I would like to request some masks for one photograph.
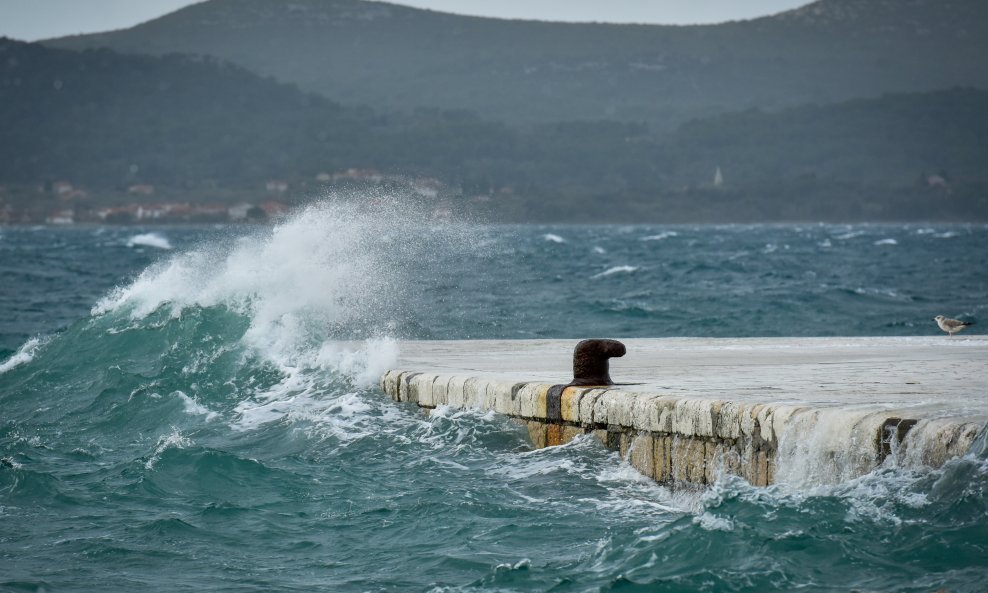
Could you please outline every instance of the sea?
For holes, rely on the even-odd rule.
[[[499,225],[440,219],[396,201],[369,203],[327,199],[272,225],[175,227],[0,227],[0,591],[339,592],[732,592],[739,591],[983,593],[988,590],[988,435],[980,434],[970,452],[938,469],[905,467],[891,457],[871,473],[839,484],[783,483],[760,489],[728,475],[702,491],[670,490],[645,478],[591,437],[547,449],[533,449],[524,429],[493,413],[438,408],[431,415],[382,395],[378,376],[394,364],[405,340],[664,337],[831,336],[941,336],[932,318],[939,314],[976,322],[966,333],[979,334],[988,315],[988,226],[968,224],[602,225]]]

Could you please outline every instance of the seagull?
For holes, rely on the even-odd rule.
[[[940,329],[948,333],[949,337],[952,337],[954,333],[956,333],[971,325],[971,323],[954,319],[944,317],[943,315],[939,315],[934,318]]]

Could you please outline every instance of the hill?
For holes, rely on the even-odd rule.
[[[470,110],[491,119],[518,122],[609,119],[647,121],[666,130],[696,117],[755,108],[771,110],[813,102],[827,103],[894,92],[919,92],[959,86],[988,87],[988,3],[978,0],[820,0],[805,7],[771,17],[707,26],[665,26],[557,23],[466,17],[362,0],[295,0],[286,3],[261,0],[208,0],[127,30],[50,40],[49,46],[76,49],[107,46],[121,52],[160,54],[179,52],[212,55],[346,104],[366,105],[387,111],[409,111],[417,107]]]
[[[733,184],[746,185],[777,179],[814,177],[860,184],[905,186],[915,181],[922,173],[948,172],[952,177],[969,182],[988,182],[988,173],[984,166],[988,151],[988,92],[969,88],[956,89],[916,94],[889,94],[876,99],[861,99],[827,105],[807,105],[771,113],[759,110],[728,114],[690,122],[680,127],[666,142],[676,153],[668,158],[676,163],[670,170],[671,183],[689,183],[720,166]]]
[[[223,190],[235,201],[277,179],[296,189],[289,194],[300,200],[318,197],[318,180],[353,169],[376,171],[374,184],[402,178],[437,178],[447,189],[436,197],[456,208],[481,210],[500,220],[543,221],[679,221],[988,219],[988,143],[988,92],[972,89],[895,95],[822,106],[805,106],[774,113],[751,111],[692,121],[669,134],[657,134],[646,125],[617,122],[563,122],[515,128],[465,112],[424,110],[398,115],[342,105],[209,57],[120,55],[109,50],[67,51],[0,38],[0,184],[11,190],[0,194],[0,206],[21,187],[20,202],[42,199],[32,188],[64,180],[91,190],[91,199],[118,195],[132,185],[151,184],[185,197]],[[722,169],[723,183],[713,184],[716,168]]]
[[[5,134],[0,146],[0,179],[11,184],[66,178],[94,187],[111,187],[138,182],[178,186],[191,184],[254,185],[267,179],[316,175],[320,171],[379,166],[396,170],[419,167],[438,157],[450,167],[462,166],[475,151],[464,145],[481,135],[493,142],[509,134],[502,126],[479,121],[473,117],[439,113],[389,118],[366,109],[346,107],[210,57],[168,56],[125,56],[106,49],[74,52],[0,38],[0,124]],[[433,142],[442,144],[435,157],[420,155]],[[445,134],[444,128],[456,128],[457,134]]]
[[[0,147],[0,183],[23,185],[65,179],[94,188],[118,188],[133,184],[151,184],[190,189],[215,186],[238,188],[256,187],[269,179],[314,180],[318,174],[372,168],[395,176],[440,177],[471,193],[511,184],[536,181],[560,187],[584,183],[594,186],[606,181],[607,154],[633,164],[634,171],[647,171],[648,150],[640,154],[626,146],[627,140],[638,138],[648,147],[646,126],[617,123],[555,126],[523,133],[465,112],[422,110],[406,115],[384,114],[365,108],[346,107],[211,57],[123,55],[104,49],[74,52],[0,38],[0,127],[5,131]]]

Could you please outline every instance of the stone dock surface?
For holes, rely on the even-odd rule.
[[[759,486],[778,482],[835,483],[867,473],[882,463],[937,467],[950,458],[965,453],[988,421],[988,337],[876,337],[872,338],[691,338],[623,339],[627,356],[611,359],[610,376],[621,385],[604,388],[551,388],[571,381],[573,349],[578,340],[402,341],[398,365],[381,376],[381,387],[390,397],[426,408],[447,407],[492,410],[526,424],[535,447],[558,445],[587,433],[616,450],[641,472],[667,485],[710,484],[722,472],[738,475]]]

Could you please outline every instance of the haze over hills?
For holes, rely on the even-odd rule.
[[[68,51],[0,38],[0,185],[31,207],[56,207],[49,194],[39,195],[34,188],[64,179],[91,190],[91,201],[109,201],[134,184],[155,184],[159,195],[201,196],[222,188],[238,201],[261,192],[268,179],[285,180],[300,200],[318,195],[317,175],[357,168],[376,169],[387,176],[436,177],[448,187],[439,198],[455,208],[480,208],[501,221],[703,221],[988,219],[988,111],[988,91],[961,89],[856,100],[827,106],[803,106],[772,113],[750,111],[694,121],[669,134],[656,134],[646,125],[612,121],[555,123],[516,127],[460,111],[421,110],[405,115],[344,106],[209,57],[120,55],[110,50]],[[714,184],[714,171],[722,169],[723,183]]]
[[[686,27],[529,22],[458,16],[363,0],[208,0],[130,29],[32,44],[0,39],[0,216],[10,204],[39,211],[51,207],[53,181],[66,180],[90,189],[90,201],[126,200],[129,187],[155,185],[158,196],[189,200],[209,194],[231,200],[264,199],[266,184],[292,188],[285,198],[315,199],[328,179],[383,179],[385,185],[426,179],[438,207],[473,211],[511,221],[736,222],[799,220],[988,220],[988,64],[988,4],[978,0],[822,0],[776,16],[718,25]]]
[[[692,118],[756,108],[772,110],[808,103],[829,103],[893,92],[920,92],[959,86],[988,87],[988,4],[982,0],[822,0],[772,17],[707,26],[575,24],[501,20],[453,15],[364,0],[298,0],[274,3],[264,0],[208,0],[127,30],[49,40],[49,46],[75,49],[106,46],[125,53],[198,53],[220,57],[260,74],[290,82],[344,104],[365,105],[384,111],[410,111],[417,107],[471,110],[486,118],[518,123],[604,119],[651,122],[657,129],[669,129]]]

